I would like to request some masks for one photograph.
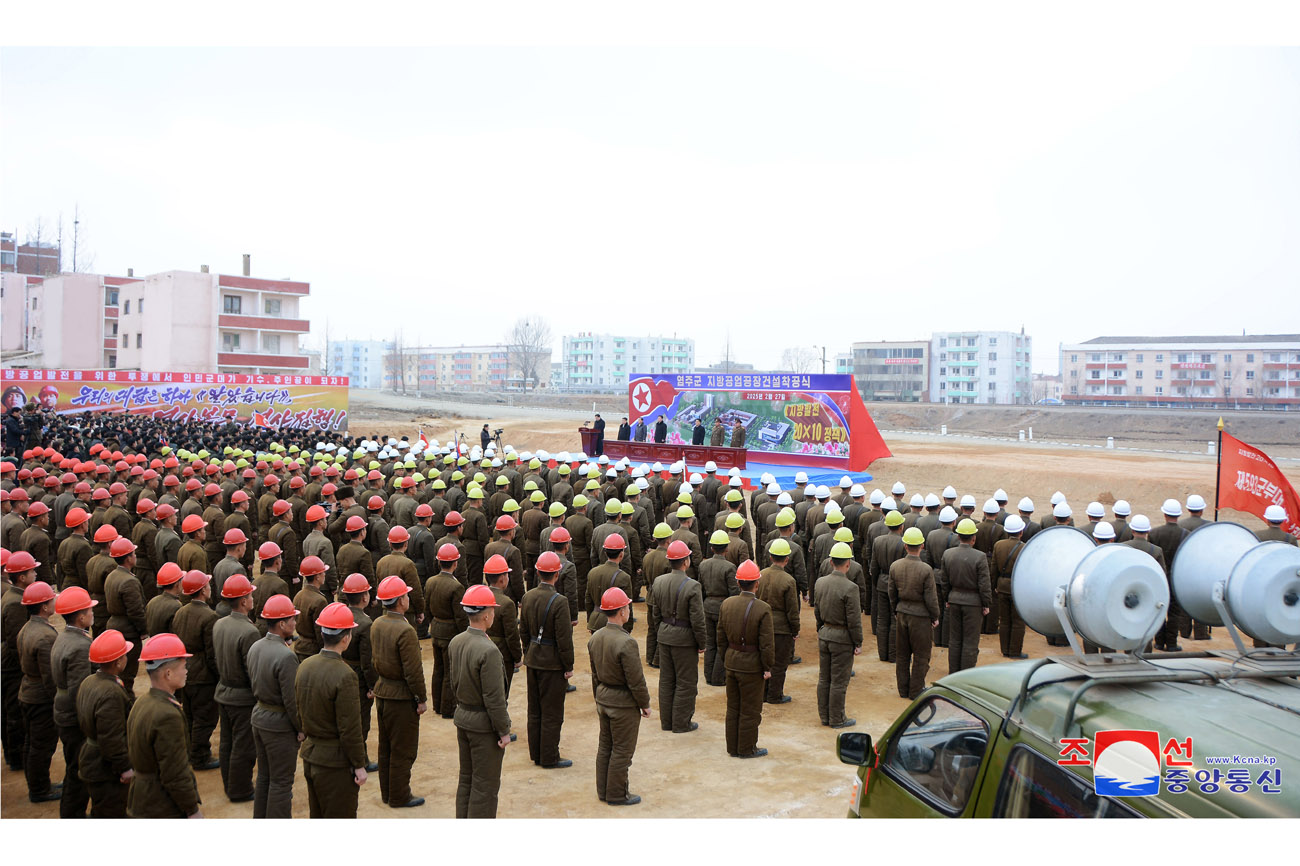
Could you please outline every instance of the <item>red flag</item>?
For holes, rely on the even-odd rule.
[[[1262,517],[1267,506],[1278,505],[1285,509],[1287,518],[1282,527],[1285,532],[1300,538],[1300,497],[1274,462],[1260,450],[1225,433],[1222,436],[1222,448],[1218,484],[1218,507],[1235,509]]]
[[[263,413],[252,412],[251,425],[257,427],[270,428],[272,425]]]

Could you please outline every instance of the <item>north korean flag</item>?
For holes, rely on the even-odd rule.
[[[668,380],[656,381],[654,377],[646,376],[631,381],[629,385],[629,419],[634,422],[638,419],[644,417],[648,418],[662,411],[667,418],[675,417],[678,401],[680,396],[675,387]]]

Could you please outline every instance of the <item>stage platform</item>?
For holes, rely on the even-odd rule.
[[[801,471],[806,472],[810,483],[834,488],[846,474],[851,479],[852,483],[865,485],[873,480],[873,475],[863,472],[850,472],[810,467],[759,463],[749,460],[746,468],[740,470],[746,489],[757,489],[759,480],[764,473],[771,473],[779,485],[785,490],[794,486],[796,473]],[[693,466],[690,471],[700,471]]]

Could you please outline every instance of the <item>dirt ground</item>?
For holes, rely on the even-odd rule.
[[[566,770],[544,771],[528,762],[523,676],[516,677],[511,696],[511,714],[521,741],[510,747],[504,766],[499,812],[502,817],[835,817],[843,815],[853,772],[834,758],[834,732],[820,726],[816,711],[817,650],[812,611],[805,607],[797,649],[805,663],[791,668],[786,687],[795,700],[786,706],[765,706],[758,744],[771,750],[767,758],[742,762],[727,757],[724,744],[725,690],[700,683],[696,732],[677,735],[659,730],[657,700],[651,718],[643,721],[629,786],[644,802],[633,809],[611,809],[595,799],[593,774],[597,734],[583,628],[575,630],[577,691],[568,697],[561,752],[575,763]],[[1213,501],[1213,458],[1069,451],[948,439],[940,443],[899,437],[889,443],[897,456],[873,463],[874,486],[886,488],[901,479],[910,492],[939,492],[947,483],[983,502],[998,486],[1008,490],[1013,506],[1024,494],[1033,498],[1041,518],[1053,491],[1062,490],[1080,516],[1088,501],[1127,498],[1135,511],[1159,519],[1160,502],[1196,492]],[[377,778],[368,782],[359,796],[361,817],[451,818],[458,769],[453,723],[429,713],[421,720],[421,746],[411,787],[429,802],[414,810],[393,810],[379,803]],[[848,693],[847,710],[861,728],[878,737],[907,705],[896,693],[894,667],[878,661],[870,629]],[[486,420],[509,429],[508,439],[521,448],[557,450],[577,448],[571,420],[522,420],[517,417],[472,420],[470,432]],[[0,770],[0,795],[4,817],[56,817],[58,804],[29,804],[22,773]],[[198,774],[204,810],[209,817],[251,817],[251,804],[229,804],[222,793],[218,771]],[[415,434],[407,418],[372,418],[375,429],[395,435]],[[981,639],[980,664],[1001,662],[996,634]],[[444,438],[450,422],[413,416],[431,437]],[[306,817],[305,785],[299,771],[294,796],[294,817]],[[1024,650],[1036,658],[1049,653],[1043,637],[1030,633]],[[947,674],[946,651],[935,649],[930,679]],[[1215,629],[1215,640],[1186,648],[1231,648],[1225,629]],[[644,607],[638,604],[635,637],[644,645]],[[1221,516],[1257,528],[1258,519],[1226,511]],[[645,668],[652,696],[656,695],[657,670]],[[426,677],[432,673],[432,657],[426,642],[424,653]],[[62,778],[62,759],[57,754],[51,776]],[[375,729],[369,747],[376,754]],[[137,691],[148,686],[141,676]]]

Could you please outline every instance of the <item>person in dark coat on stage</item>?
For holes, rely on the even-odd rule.
[[[664,418],[661,414],[656,422],[654,433],[654,443],[662,443],[666,442],[667,432],[667,426]]]
[[[605,423],[599,414],[595,414],[595,420],[593,425],[594,435],[592,442],[594,455],[599,456],[603,454],[603,450]]]
[[[617,438],[620,441],[631,441],[631,428],[627,416],[623,416],[622,421],[619,427]]]
[[[694,424],[692,434],[692,444],[697,446],[704,445],[706,436],[706,430],[701,420],[697,418]]]
[[[639,418],[637,423],[634,426],[634,431],[633,435],[634,441],[641,442],[646,442],[647,433],[646,426],[643,419]]]

